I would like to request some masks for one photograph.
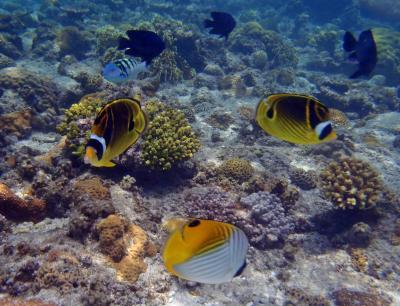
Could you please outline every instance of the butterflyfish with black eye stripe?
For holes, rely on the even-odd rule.
[[[171,219],[165,227],[173,230],[168,239],[164,247],[162,257],[167,270],[172,274],[180,278],[201,283],[214,284],[229,282],[235,277],[241,274],[246,265],[246,255],[249,245],[248,240],[244,232],[240,229],[230,224],[209,220],[192,219],[188,220],[182,219]]]
[[[336,132],[333,129],[328,108],[318,100],[310,96],[298,94],[283,93],[271,95],[266,98],[261,100],[258,105],[256,111],[256,120],[260,127],[270,135],[285,141],[296,144],[317,144],[333,140],[337,138]]]
[[[86,151],[84,159],[85,163],[90,164],[95,167],[112,167],[116,165],[111,160],[121,154],[136,142],[146,129],[148,123],[147,116],[141,108],[140,101],[140,95],[133,98],[126,98],[113,100],[107,103],[98,113],[91,130],[91,134],[88,142],[86,146]]]

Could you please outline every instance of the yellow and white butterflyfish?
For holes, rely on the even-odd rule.
[[[249,245],[248,240],[244,232],[235,226],[226,223],[209,220],[191,219],[178,226],[172,226],[174,229],[166,243],[163,250],[163,261],[168,271],[172,274],[184,279],[201,283],[212,284],[217,284],[231,281],[234,277],[240,275],[246,265],[246,255]]]

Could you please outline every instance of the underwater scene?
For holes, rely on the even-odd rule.
[[[396,306],[400,305],[400,8],[398,0],[186,0],[0,0],[0,306],[159,306]]]

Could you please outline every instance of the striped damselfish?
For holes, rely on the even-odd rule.
[[[260,101],[257,107],[256,114],[256,120],[262,129],[272,136],[296,144],[316,144],[336,139],[336,133],[333,129],[328,108],[316,99],[310,96],[298,94],[283,93],[271,95],[267,98]]]
[[[137,141],[141,134],[145,131],[148,122],[147,117],[141,108],[140,101],[140,96],[135,96],[133,99],[127,98],[113,100],[108,103],[101,109],[96,118],[92,127],[90,138],[86,146],[86,151],[84,161],[96,167],[112,167],[116,165],[111,160],[121,154]]]
[[[109,63],[105,66],[102,73],[104,78],[109,81],[115,83],[121,83],[128,80],[132,80],[137,79],[139,73],[144,72],[148,70],[145,62],[139,62],[131,58],[122,58],[124,59],[119,59]]]
[[[244,232],[240,229],[230,224],[211,220],[189,219],[191,220],[179,219],[176,221],[174,219],[167,221],[178,226],[172,226],[173,230],[163,249],[163,261],[168,271],[172,274],[184,279],[201,283],[214,284],[222,283],[231,281],[234,277],[240,275],[246,266],[246,255],[248,248],[248,240]],[[171,228],[171,224],[167,224],[167,227]]]

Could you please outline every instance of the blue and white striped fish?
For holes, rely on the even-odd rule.
[[[104,67],[103,72],[103,77],[107,80],[114,83],[121,83],[125,81],[132,80],[136,79],[139,73],[147,70],[146,62],[139,62],[131,58],[122,58],[124,59],[119,59],[109,63]]]

